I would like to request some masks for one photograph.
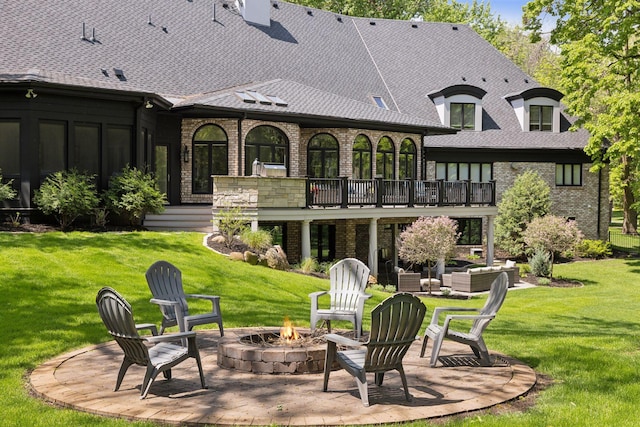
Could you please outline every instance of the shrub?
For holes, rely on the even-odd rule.
[[[15,198],[17,194],[13,188],[12,189],[12,184],[13,180],[11,180],[5,183],[1,182],[3,181],[2,175],[0,170],[0,201],[9,200],[13,199]]]
[[[385,290],[385,286],[380,284],[372,284],[371,286],[370,284],[370,289],[384,292]]]
[[[392,285],[385,285],[384,287],[384,291],[391,293],[395,293],[396,289],[396,286]]]
[[[529,260],[529,265],[530,265],[532,274],[538,277],[545,277],[549,276],[551,268],[551,256],[549,252],[543,249],[537,249]]]
[[[118,214],[124,215],[132,225],[140,225],[142,221],[147,213],[159,213],[163,211],[166,200],[165,194],[161,192],[158,187],[156,178],[152,174],[131,167],[127,165],[120,174],[112,176],[109,181],[109,187],[105,193],[105,200],[109,208]]]
[[[612,246],[610,242],[601,240],[595,240],[585,239],[578,245],[577,250],[579,256],[587,258],[601,259],[612,255],[613,253]]]
[[[244,212],[241,207],[237,206],[235,207],[228,207],[220,210],[216,215],[216,217],[213,221],[216,225],[220,233],[225,239],[225,244],[228,248],[232,247],[235,235],[241,235],[247,227],[248,220],[244,214]]]
[[[254,231],[249,228],[246,228],[241,231],[240,237],[241,241],[255,251],[260,252],[264,252],[272,246],[273,239],[271,233],[266,230],[260,230]]]
[[[528,170],[516,178],[512,187],[505,191],[498,206],[498,215],[495,222],[495,240],[496,246],[506,251],[513,256],[522,256],[525,252],[525,243],[522,235],[528,225],[534,218],[546,215],[550,209],[550,188],[537,172]]]
[[[53,214],[62,229],[66,230],[79,216],[84,215],[91,214],[100,202],[96,192],[94,181],[94,176],[82,174],[75,170],[68,171],[58,171],[47,177],[39,189],[34,192],[34,203],[38,206],[41,211],[47,215]]]
[[[552,215],[546,215],[546,216],[534,218],[528,226],[526,230],[523,234],[524,241],[529,248],[539,248],[543,249],[550,254],[550,269],[549,276],[552,277],[553,273],[553,266],[555,253],[569,252],[578,245],[584,236],[578,228],[576,222],[572,220],[567,221],[565,218]]]
[[[305,273],[309,273],[318,271],[319,265],[316,259],[312,257],[310,257],[303,260],[300,265],[300,269]]]
[[[543,277],[538,280],[538,285],[541,286],[547,286],[551,284],[551,280],[549,278]]]

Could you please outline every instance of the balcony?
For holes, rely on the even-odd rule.
[[[369,206],[377,207],[394,206],[495,206],[495,181],[487,182],[453,181],[435,180],[431,181],[409,180],[385,180],[380,178],[372,180],[353,180],[345,178],[325,179],[314,179],[307,179],[307,207],[340,207],[345,208],[358,206],[362,207]]]

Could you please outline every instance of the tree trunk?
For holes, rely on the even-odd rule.
[[[623,189],[623,194],[622,203],[623,213],[622,234],[637,234],[638,218],[637,210],[630,208],[635,201],[635,199],[630,181],[630,160],[628,156],[624,155],[622,157],[623,171],[621,179],[624,186]]]

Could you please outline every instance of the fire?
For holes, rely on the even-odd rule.
[[[300,339],[300,337],[298,333],[290,321],[288,317],[284,317],[283,325],[280,329],[280,339],[288,342]]]

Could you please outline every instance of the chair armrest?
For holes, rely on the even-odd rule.
[[[432,317],[431,324],[437,324],[440,314],[446,312],[478,312],[481,310],[477,308],[455,307],[435,307]]]
[[[311,300],[311,313],[315,313],[318,309],[318,301],[319,297],[328,294],[328,291],[318,291],[316,292],[310,293],[309,296]]]
[[[364,343],[336,334],[326,334],[325,337],[326,340],[335,343],[339,345],[350,347],[362,347]]]
[[[328,294],[328,291],[317,291],[309,294],[309,297],[313,299],[313,298],[317,298],[316,299],[320,296]]]
[[[165,306],[171,306],[173,307],[177,324],[181,332],[185,332],[184,329],[185,328],[184,321],[184,314],[178,301],[173,301],[165,300],[154,298],[150,299],[151,304],[152,303]]]
[[[443,326],[443,330],[447,333],[449,325],[452,320],[474,320],[472,321],[483,319],[491,319],[495,318],[495,315],[447,315]]]
[[[215,300],[219,300],[220,298],[220,296],[205,295],[199,294],[185,294],[185,297],[189,298],[204,299],[213,301]]]
[[[157,327],[155,324],[151,323],[144,323],[140,324],[136,324],[135,326],[138,331],[143,330],[149,330],[153,336],[157,336],[158,334]]]
[[[153,343],[165,342],[169,342],[183,339],[184,338],[196,338],[196,332],[192,331],[187,332],[182,332],[165,335],[153,336],[148,336],[142,337],[147,341]]]
[[[150,303],[153,303],[159,305],[174,306],[178,306],[181,304],[177,301],[163,300],[162,299],[152,298],[151,300],[150,298]]]

